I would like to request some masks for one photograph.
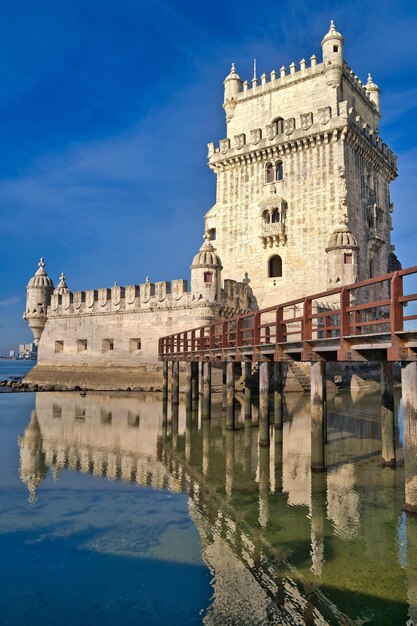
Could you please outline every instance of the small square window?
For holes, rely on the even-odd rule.
[[[338,46],[336,45],[334,45],[333,48],[333,52],[337,53],[339,50]]]
[[[112,339],[103,339],[102,344],[102,352],[105,352],[114,350],[114,340]]]
[[[130,339],[129,340],[129,351],[130,353],[134,352],[138,352],[141,351],[142,347],[140,338],[132,338]]]
[[[350,253],[344,253],[344,264],[353,264],[353,255]]]
[[[213,273],[211,272],[204,272],[204,282],[207,283],[212,283],[213,281]]]
[[[87,347],[88,343],[87,339],[79,339],[77,342],[77,353],[82,352],[87,350]]]
[[[62,409],[61,405],[53,404],[52,411],[52,417],[55,418],[61,418],[62,416]]]
[[[64,349],[64,341],[62,340],[59,340],[55,341],[55,350],[54,348],[55,353],[59,353],[63,351]]]

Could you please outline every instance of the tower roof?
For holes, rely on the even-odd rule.
[[[231,80],[236,80],[241,81],[241,80],[236,70],[235,65],[233,62],[232,64],[230,73],[226,76],[225,81],[225,82]]]
[[[70,293],[70,291],[67,285],[66,280],[65,274],[62,272],[60,276],[60,281],[54,291],[54,294],[61,295],[65,293]]]
[[[204,242],[201,247],[199,252],[194,256],[192,264],[190,269],[194,269],[198,267],[222,268],[220,257],[215,253],[215,249],[212,244],[208,237],[207,232],[204,235]]]
[[[335,25],[333,20],[331,20],[330,25],[330,27],[328,32],[323,39],[321,43],[322,46],[326,41],[327,41],[331,39],[336,39],[342,42],[343,44],[344,40],[344,39],[342,35],[337,31],[336,30]]]
[[[45,270],[45,263],[43,258],[41,258],[38,264],[39,268],[35,273],[35,275],[29,280],[28,287],[48,287],[53,288],[53,282],[48,276]]]
[[[340,219],[340,224],[334,231],[330,238],[326,252],[333,249],[342,248],[356,249],[358,247],[356,238],[352,233],[349,228],[349,218],[345,215]]]

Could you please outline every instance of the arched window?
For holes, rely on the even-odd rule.
[[[277,161],[276,166],[275,164],[276,170],[276,180],[279,181],[283,180],[283,165],[282,161]]]
[[[273,120],[274,121],[272,122],[276,124],[277,132],[278,134],[282,134],[284,131],[284,120],[282,117],[278,117]]]
[[[266,165],[266,181],[267,183],[274,182],[275,178],[274,173],[274,168],[272,163],[268,162]]]
[[[282,277],[282,260],[280,256],[278,255],[274,255],[269,259],[268,266],[268,275],[270,278],[277,277]]]
[[[266,210],[265,210],[262,215],[263,223],[267,224],[270,223],[270,215],[268,211]]]
[[[272,220],[270,220],[274,223],[276,223],[280,221],[280,217],[278,209],[274,209],[272,213]]]

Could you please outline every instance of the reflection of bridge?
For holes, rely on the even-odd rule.
[[[311,407],[312,469],[321,471],[325,467],[326,407],[325,363],[338,361],[351,362],[377,361],[381,362],[381,401],[382,459],[384,464],[395,466],[395,427],[392,361],[401,361],[404,408],[411,422],[417,422],[417,313],[414,309],[404,315],[404,307],[410,305],[411,310],[417,300],[417,288],[411,289],[404,283],[417,280],[416,266],[410,268],[291,301],[231,319],[170,335],[159,340],[159,358],[164,361],[164,395],[168,395],[168,363],[172,361],[172,402],[178,404],[179,376],[179,361],[187,363],[187,406],[190,406],[199,384],[197,363],[202,362],[201,382],[203,401],[203,417],[210,418],[211,378],[211,363],[217,361],[224,362],[226,425],[229,430],[235,428],[235,392],[236,362],[242,362],[245,381],[245,396],[249,399],[247,417],[251,418],[252,362],[259,362],[259,444],[265,446],[269,445],[269,426],[270,422],[269,395],[272,387],[274,395],[274,423],[282,421],[281,408],[285,363],[297,361],[311,362]],[[271,362],[274,366],[273,378],[270,369]]]
[[[359,419],[345,418],[343,432],[333,432],[332,402],[329,413],[329,469],[327,474],[312,474],[310,470],[310,438],[305,436],[308,419],[307,397],[286,397],[287,418],[282,429],[272,429],[270,447],[257,447],[257,429],[248,426],[232,432],[226,431],[221,419],[204,420],[195,412],[172,409],[171,413],[151,396],[88,393],[84,399],[75,393],[37,393],[35,412],[21,440],[21,474],[33,495],[50,469],[57,478],[63,468],[173,491],[188,491],[190,513],[200,533],[204,558],[215,574],[213,603],[206,618],[206,624],[232,623],[247,624],[317,623],[350,624],[352,596],[359,578],[369,579],[369,567],[378,569],[378,576],[366,584],[373,611],[376,598],[397,600],[395,617],[382,602],[385,623],[406,619],[407,599],[398,597],[398,580],[408,576],[410,592],[410,611],[416,611],[417,603],[411,594],[417,579],[412,563],[417,531],[415,524],[407,522],[409,564],[405,573],[393,547],[396,541],[396,522],[404,498],[392,496],[397,474],[391,471],[383,476],[385,489],[381,489],[376,474],[376,463],[360,460],[360,468],[355,466],[355,458],[379,455],[380,447],[378,418],[368,417],[365,440]],[[406,431],[409,460],[417,450],[417,433]],[[415,466],[406,466],[409,485],[415,484],[417,473]],[[344,578],[344,590],[338,589],[340,571]],[[375,506],[380,513],[374,517]]]

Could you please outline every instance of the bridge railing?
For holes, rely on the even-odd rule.
[[[410,276],[417,279],[417,266],[415,266],[342,287],[299,298],[273,306],[196,328],[181,331],[159,339],[159,358],[203,358],[212,352],[239,350],[243,352],[270,346],[290,348],[301,344],[305,353],[311,348],[311,343],[319,344],[321,340],[334,343],[339,350],[345,339],[369,334],[390,335],[392,344],[398,340],[398,333],[404,330],[404,323],[417,320],[417,313],[404,314],[404,306],[417,300],[417,292],[404,293],[404,278]]]

